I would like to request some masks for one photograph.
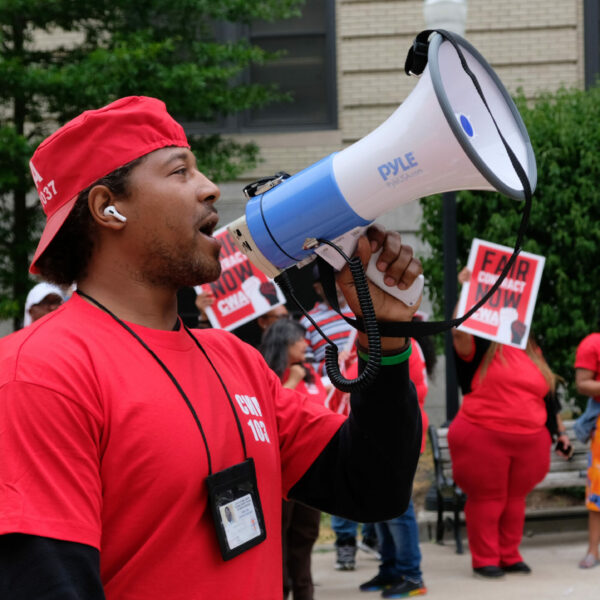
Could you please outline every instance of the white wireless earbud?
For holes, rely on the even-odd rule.
[[[111,205],[111,206],[106,207],[104,210],[104,215],[108,216],[109,215],[110,215],[122,222],[126,222],[127,218],[119,213],[115,207]]]

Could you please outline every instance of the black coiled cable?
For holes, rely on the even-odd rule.
[[[367,388],[378,375],[381,364],[381,342],[378,326],[365,272],[359,257],[349,258],[340,248],[328,240],[317,240],[330,245],[340,253],[348,264],[352,275],[359,303],[362,313],[365,333],[367,334],[369,358],[363,370],[356,379],[347,379],[340,372],[338,360],[338,347],[332,340],[328,338],[295,296],[287,272],[283,270],[274,280],[282,289],[289,296],[327,342],[327,346],[325,350],[325,361],[327,374],[334,386],[344,392],[353,392]]]
[[[362,372],[355,380],[346,379],[340,372],[338,361],[338,347],[334,344],[328,344],[325,351],[327,374],[335,387],[345,392],[352,392],[364,389],[370,385],[378,375],[381,364],[381,340],[366,275],[359,257],[354,257],[349,260],[349,267],[352,274],[358,299],[362,312],[365,331],[368,339],[368,350],[369,358]]]

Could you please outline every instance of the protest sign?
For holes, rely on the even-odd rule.
[[[524,349],[526,346],[545,259],[541,256],[525,252],[520,252],[508,274],[491,298],[468,319],[457,328],[477,336]],[[471,273],[471,278],[462,288],[456,316],[461,316],[480,300],[496,281],[513,252],[511,248],[474,238],[471,248],[467,266]]]
[[[222,244],[220,259],[222,270],[219,280],[195,287],[196,293],[208,293],[213,295],[214,303],[205,309],[212,327],[229,330],[234,329],[258,317],[286,301],[285,297],[276,284],[252,264],[244,254],[239,251],[233,239],[225,226],[214,233],[214,237],[220,240]]]

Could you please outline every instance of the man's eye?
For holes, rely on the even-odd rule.
[[[173,172],[172,174],[180,174],[185,175],[187,172],[187,167],[182,167],[174,171]]]

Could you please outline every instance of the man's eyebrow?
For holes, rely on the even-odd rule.
[[[166,159],[162,165],[167,166],[173,162],[180,160],[186,161],[194,159],[194,156],[188,152],[182,151],[173,154],[167,159]]]

